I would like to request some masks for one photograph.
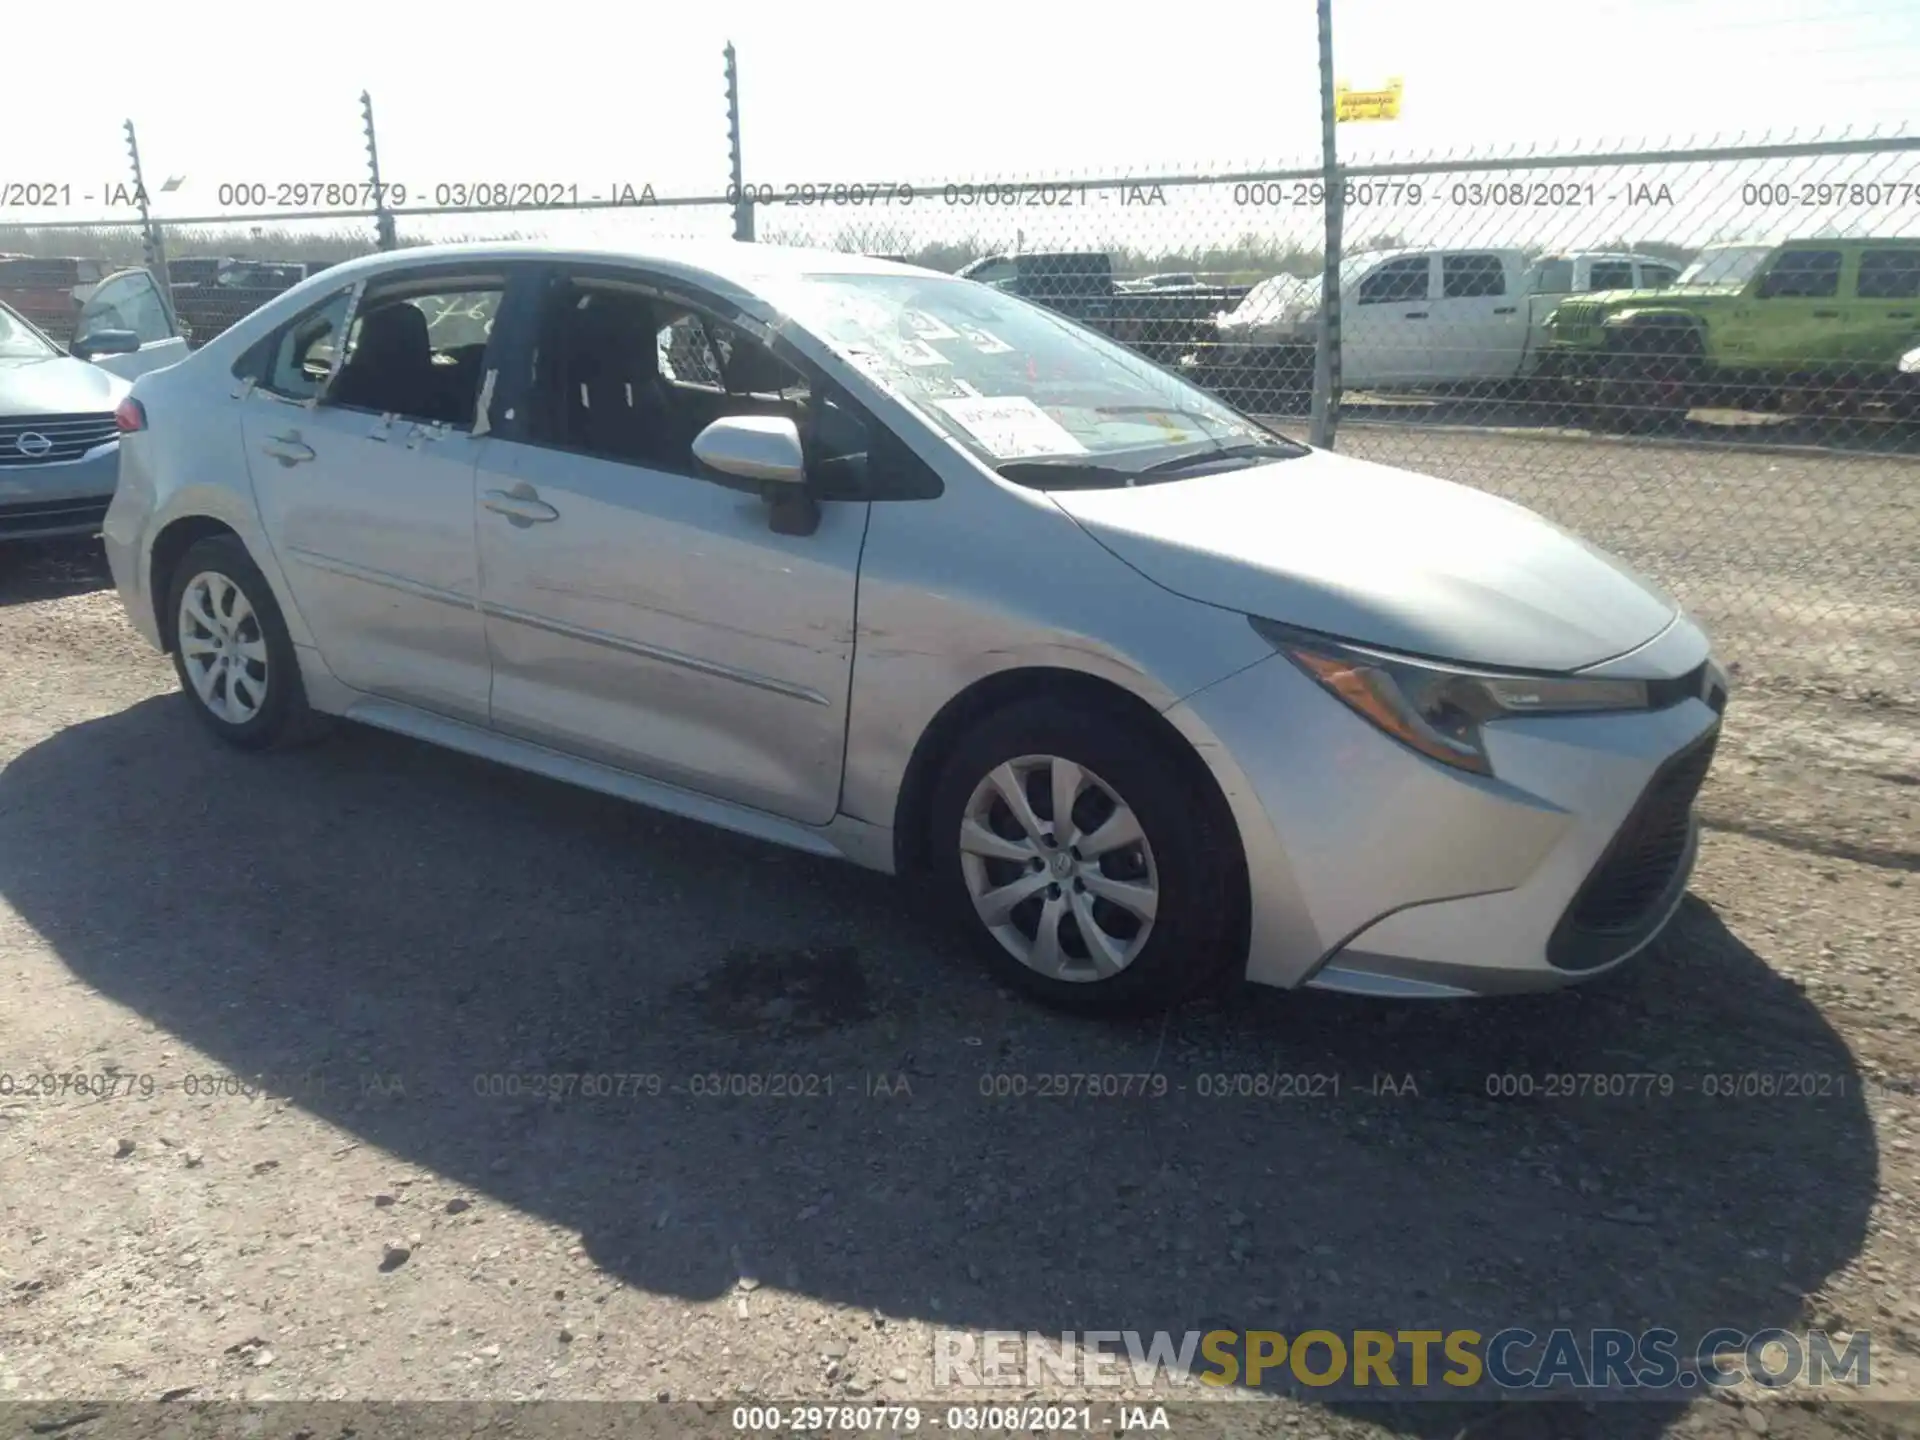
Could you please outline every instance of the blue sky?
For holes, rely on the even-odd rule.
[[[114,73],[45,59],[74,53],[72,18],[56,7],[28,6],[8,20],[10,53],[42,58],[7,70],[0,92],[0,180],[70,183],[77,198],[125,175],[119,120],[135,118],[150,178],[187,177],[157,208],[166,215],[215,213],[221,182],[364,179],[357,94],[375,95],[385,176],[424,196],[439,184],[502,180],[714,194],[726,184],[720,46],[731,37],[740,53],[749,177],[768,182],[1006,180],[1313,164],[1318,146],[1316,43],[1312,0],[1220,0],[1175,11],[1077,3],[937,11],[851,0],[805,6],[750,0],[696,10],[577,3],[467,10],[343,0],[317,12],[175,0],[157,25],[151,5],[90,5],[88,31],[139,38],[116,52],[140,61]],[[1892,133],[1910,122],[1920,64],[1920,4],[1913,0],[1595,0],[1570,6],[1518,0],[1335,0],[1337,69],[1356,88],[1404,78],[1403,118],[1339,130],[1346,159],[1433,157]],[[1454,180],[1490,183],[1520,175],[1429,179],[1420,207],[1379,203],[1349,218],[1356,238],[1381,229],[1452,242],[1704,237],[1786,229],[1920,231],[1920,155],[1905,156],[1642,173],[1566,172],[1525,178],[1597,189],[1571,205],[1491,211],[1451,192]],[[1312,240],[1319,224],[1314,210],[1242,204],[1224,188],[1168,193],[1165,206],[1132,209],[1108,200],[1067,211],[988,212],[923,198],[911,209],[763,211],[762,229],[825,235],[861,221],[906,238],[972,232],[991,239],[1198,243],[1251,231]],[[720,214],[669,210],[635,217],[466,217],[452,229],[566,235],[618,225],[671,234],[724,233]],[[1773,209],[1742,203],[1745,184],[1891,180],[1877,203]],[[1664,182],[1672,201],[1635,208],[1624,192]],[[79,203],[30,218],[79,218],[102,207]]]

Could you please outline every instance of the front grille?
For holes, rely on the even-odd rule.
[[[0,468],[38,465],[78,459],[89,450],[118,437],[114,413],[97,413],[6,417],[0,420]],[[43,445],[32,436],[48,442]]]
[[[1563,917],[1548,947],[1548,961],[1561,969],[1582,970],[1602,965],[1637,945],[1660,919],[1671,900],[1693,838],[1693,804],[1711,766],[1719,734],[1718,727],[1667,763],[1651,782]]]

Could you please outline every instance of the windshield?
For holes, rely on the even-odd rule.
[[[0,305],[0,359],[41,359],[57,357],[60,352],[37,334],[28,323],[5,305]]]
[[[1226,447],[1290,445],[1218,401],[1106,339],[1044,309],[998,291],[956,279],[884,275],[819,275],[768,283],[769,296],[796,321],[992,466],[1039,461],[1079,462],[1082,470],[1139,472],[1189,453],[1215,453]]]
[[[1744,284],[1755,273],[1774,247],[1766,245],[1709,248],[1701,252],[1696,259],[1683,270],[1673,284],[1679,286],[1720,286]]]

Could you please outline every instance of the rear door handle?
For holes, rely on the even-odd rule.
[[[1916,311],[1894,311],[1888,312],[1886,318],[1897,319],[1914,319]]]
[[[1507,315],[1517,313],[1517,307],[1513,306],[1508,306],[1504,307],[1496,307],[1493,312],[1495,315]]]
[[[507,517],[511,523],[523,528],[529,524],[550,522],[560,518],[557,509],[539,499],[531,486],[519,485],[510,490],[490,490],[486,492],[482,504],[489,510]]]
[[[262,444],[262,450],[288,467],[314,460],[317,452],[300,440],[298,432],[294,431],[283,435],[270,435]]]
[[[1424,319],[1429,318],[1429,312],[1406,312],[1403,317],[1409,319]]]
[[[1839,318],[1840,312],[1836,310],[1816,310],[1811,313],[1816,318]]]

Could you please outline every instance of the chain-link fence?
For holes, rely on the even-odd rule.
[[[1269,423],[1304,437],[1318,383],[1328,442],[1353,455],[1473,484],[1533,508],[1626,558],[1670,590],[1710,628],[1744,692],[1721,765],[1803,775],[1816,791],[1866,776],[1894,798],[1864,830],[1912,823],[1901,806],[1920,760],[1920,170],[1920,139],[1863,138],[1569,156],[1466,156],[1357,165],[1228,174],[735,185],[710,196],[582,196],[576,188],[441,184],[376,209],[242,218],[223,230],[169,228],[174,304],[199,343],[316,266],[373,248],[380,227],[399,244],[514,236],[640,251],[657,242],[756,237],[883,256],[960,274],[1028,298],[1107,334]],[[141,263],[140,231],[91,231],[92,258]],[[1329,195],[1338,198],[1336,286],[1326,278]]]

